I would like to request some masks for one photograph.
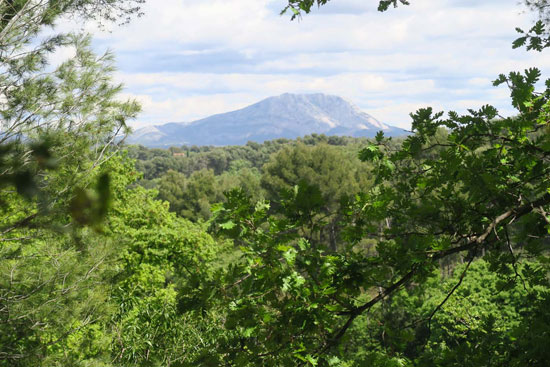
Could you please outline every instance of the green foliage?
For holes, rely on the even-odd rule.
[[[16,29],[29,36],[33,36],[38,33],[41,27],[45,25],[53,25],[60,16],[79,16],[85,19],[93,19],[102,22],[114,22],[119,21],[125,23],[129,21],[134,15],[140,16],[140,4],[144,4],[145,0],[58,0],[54,2],[50,1],[30,0],[12,0],[0,3],[0,29],[3,36]],[[8,42],[13,42],[14,38],[10,38]]]
[[[104,317],[107,312],[105,305],[107,298],[107,291],[101,281],[101,275],[105,270],[104,262],[110,251],[104,242],[99,241],[88,231],[78,232],[78,240],[68,233],[54,233],[42,230],[14,232],[11,242],[4,240],[0,254],[1,258],[0,271],[0,285],[2,301],[0,335],[0,343],[2,350],[0,366],[29,366],[44,363],[51,365],[64,358],[59,345],[65,338],[86,329],[93,321]]]
[[[487,262],[479,260],[472,263],[468,270],[468,276],[460,282],[466,264],[457,267],[451,277],[434,276],[420,286],[412,287],[392,297],[377,308],[371,315],[360,318],[350,333],[348,348],[356,363],[361,364],[373,357],[372,349],[388,357],[405,359],[408,363],[420,366],[509,365],[513,366],[532,365],[544,365],[548,359],[548,353],[541,346],[545,343],[537,339],[537,334],[548,327],[549,313],[544,307],[548,302],[548,292],[544,287],[525,287],[522,282],[510,282],[493,272]],[[460,286],[452,298],[442,305],[449,292],[459,281]],[[536,265],[528,262],[524,267]],[[523,273],[523,266],[518,270]],[[378,322],[371,322],[377,317]],[[434,312],[442,303],[441,308]]]
[[[365,191],[370,187],[371,181],[366,173],[369,165],[361,163],[355,155],[351,155],[342,148],[323,144],[311,146],[299,143],[294,146],[287,146],[277,153],[272,155],[270,161],[263,166],[262,185],[266,192],[266,197],[274,203],[278,203],[282,199],[293,199],[285,208],[285,215],[293,219],[299,218],[303,225],[302,232],[307,239],[313,243],[320,243],[330,246],[331,250],[336,250],[340,234],[340,210],[342,201],[346,201],[349,195],[356,192]]]
[[[226,354],[240,366],[263,365],[267,366],[290,365],[302,362],[316,365],[317,359],[307,347],[314,340],[330,333],[334,326],[327,322],[332,320],[331,314],[339,308],[332,299],[341,295],[335,285],[336,265],[340,263],[340,255],[330,256],[312,246],[307,240],[299,239],[292,222],[269,215],[269,205],[264,202],[253,203],[239,190],[229,192],[227,203],[217,208],[215,214],[221,231],[232,235],[241,245],[242,259],[231,265],[223,275],[218,301],[225,310],[225,325],[229,342],[220,343],[220,352]],[[312,190],[303,185],[302,190]]]
[[[310,13],[313,6],[316,5],[319,7],[326,4],[331,0],[288,0],[288,4],[281,12],[282,15],[289,11],[292,13],[291,20],[293,20],[301,16],[302,12],[308,14]],[[378,11],[382,12],[388,10],[390,6],[396,7],[400,4],[405,5],[410,5],[409,1],[405,0],[379,0]]]
[[[94,56],[87,37],[68,35],[53,37],[28,49],[43,25],[53,24],[57,16],[75,14],[111,19],[119,8],[126,14],[135,13],[141,1],[22,1],[0,2],[0,56],[3,66],[0,112],[2,127],[0,146],[0,366],[340,366],[453,366],[476,365],[544,366],[548,364],[549,305],[550,161],[550,81],[538,92],[542,72],[535,68],[499,76],[494,85],[507,85],[517,115],[503,118],[493,106],[446,115],[426,107],[411,115],[415,134],[400,143],[378,134],[374,141],[313,135],[295,142],[284,140],[234,147],[183,147],[167,151],[132,148],[130,155],[139,158],[139,167],[157,191],[138,186],[134,162],[117,151],[117,136],[140,108],[133,102],[116,100],[120,87],[111,84],[112,56]],[[541,51],[547,47],[544,23],[538,23],[516,45]],[[45,74],[47,56],[58,46],[72,46],[77,56]],[[296,16],[328,1],[289,1]],[[381,1],[382,10],[406,1]],[[220,201],[207,224],[211,204]]]
[[[287,146],[277,153],[271,156],[270,161],[263,166],[262,185],[266,190],[269,199],[277,199],[280,192],[291,189],[302,180],[319,187],[325,199],[335,205],[343,195],[368,189],[368,181],[364,178],[367,165],[361,163],[355,156],[351,156],[342,149],[324,144],[313,146],[314,147],[299,143],[294,146]]]
[[[351,151],[356,146],[363,144],[367,139],[362,138],[340,137],[336,136],[328,137],[324,135],[313,134],[300,139],[290,140],[281,138],[271,141],[267,141],[261,144],[249,141],[245,146],[231,146],[221,147],[203,146],[199,147],[195,146],[178,148],[173,147],[168,150],[158,149],[148,149],[142,146],[132,146],[128,148],[131,157],[137,160],[137,167],[144,175],[144,180],[153,180],[159,178],[170,169],[189,176],[194,172],[203,169],[211,169],[217,175],[238,170],[244,166],[261,170],[262,166],[269,161],[270,156],[284,147],[301,142],[307,145],[315,145],[324,143],[337,146],[347,146]]]
[[[241,246],[242,258],[229,268],[222,283],[231,285],[220,290],[228,308],[226,328],[235,331],[240,346],[222,350],[238,365],[328,365],[337,358],[342,363],[353,362],[345,352],[350,329],[360,317],[371,317],[382,324],[382,329],[366,336],[370,347],[354,362],[387,365],[524,365],[530,363],[542,366],[548,359],[540,339],[530,332],[535,316],[538,322],[537,335],[547,327],[547,313],[540,310],[547,303],[548,275],[548,211],[550,206],[548,113],[550,108],[550,80],[542,91],[536,91],[541,72],[535,68],[521,73],[513,72],[496,80],[494,85],[507,84],[517,115],[505,118],[489,105],[462,115],[451,111],[446,115],[426,107],[411,115],[415,133],[398,146],[381,134],[359,154],[362,159],[371,162],[375,184],[371,189],[348,200],[341,213],[342,234],[337,253],[315,245],[313,233],[319,231],[318,217],[335,195],[323,196],[322,177],[313,176],[321,167],[310,163],[303,147],[283,149],[273,164],[277,171],[266,165],[265,172],[278,172],[265,180],[270,185],[286,186],[286,193],[270,203],[252,201],[240,191],[230,192],[227,203],[217,208],[215,222],[219,231],[231,237]],[[429,295],[426,302],[415,301],[411,308],[421,308],[418,323],[391,308],[392,301],[399,305],[399,292],[404,288]],[[453,259],[463,259],[468,263],[447,282],[432,282],[434,271]],[[366,238],[376,242],[376,251],[365,251],[363,243]],[[531,348],[517,342],[519,335],[534,343]],[[467,278],[470,266],[481,278]],[[293,170],[301,165],[305,167],[299,174]],[[473,262],[483,255],[487,262]],[[481,293],[479,282],[488,288]]]
[[[546,24],[539,20],[528,32],[526,32],[520,28],[516,28],[516,31],[522,35],[513,42],[513,48],[518,48],[526,45],[526,50],[535,50],[541,52],[545,48],[550,47],[550,39],[547,35]]]
[[[212,277],[218,255],[225,250],[225,246],[214,241],[201,226],[195,225],[169,212],[167,203],[155,200],[156,193],[138,186],[130,190],[126,189],[130,182],[131,162],[120,164],[113,160],[104,168],[119,179],[113,190],[116,200],[107,218],[105,236],[117,241],[118,255],[116,262],[116,272],[112,278],[112,290],[110,302],[116,309],[111,320],[105,327],[111,329],[113,341],[110,347],[113,359],[120,365],[167,365],[192,360],[194,353],[190,351],[204,345],[208,330],[215,330],[214,318],[209,326],[200,322],[201,316],[182,313],[179,307],[192,302],[197,308],[204,291],[202,283]]]
[[[285,13],[290,10],[292,13],[291,21],[295,19],[295,18],[300,16],[302,11],[306,13],[310,13],[311,9],[314,5],[321,6],[326,4],[329,0],[289,0],[287,6],[281,11],[281,15]]]
[[[324,191],[324,195],[332,198],[330,210],[334,212],[342,195],[368,187],[369,181],[360,173],[366,167],[357,160],[355,152],[369,140],[362,138],[339,137],[314,134],[297,140],[280,139],[259,144],[250,142],[244,146],[214,147],[188,147],[165,150],[140,147],[129,147],[130,156],[137,160],[137,166],[144,176],[140,183],[143,187],[156,188],[159,192],[159,198],[170,202],[171,210],[193,221],[210,218],[210,205],[224,200],[223,193],[237,187],[242,188],[257,201],[265,197],[278,198],[280,190],[289,190],[301,179],[320,183]],[[289,154],[305,154],[308,158],[303,161],[296,159],[294,163],[288,162]],[[287,177],[280,171],[295,172]],[[292,164],[288,168],[284,168],[284,164]],[[297,150],[304,153],[289,153]]]
[[[113,98],[120,92],[120,86],[112,85],[110,78],[113,70],[113,58],[109,53],[97,58],[91,51],[89,37],[69,34],[59,34],[40,41],[36,36],[47,26],[53,25],[56,19],[65,15],[92,15],[107,19],[115,17],[114,7],[126,14],[133,13],[136,9],[126,6],[135,0],[104,1],[86,0],[64,0],[56,1],[18,0],[0,2],[0,61],[2,65],[0,111],[1,124],[0,145],[0,187],[12,186],[28,198],[40,194],[44,183],[37,180],[45,171],[71,164],[80,154],[88,158],[95,154],[96,163],[100,163],[116,134],[126,130],[125,121],[137,114],[139,108],[133,101],[121,102]],[[54,72],[46,72],[49,56],[61,46],[75,49],[75,56],[55,68]],[[72,157],[65,156],[66,142],[73,138],[75,143]],[[85,134],[88,139],[77,139]],[[45,192],[44,198],[52,193]],[[71,178],[67,183],[74,184]]]
[[[75,342],[74,335],[102,334],[93,324],[108,317],[108,289],[103,280],[107,270],[106,263],[112,252],[111,242],[100,239],[101,220],[107,212],[111,201],[109,174],[99,174],[99,167],[115,152],[115,136],[126,129],[126,120],[134,117],[140,108],[133,101],[124,102],[116,99],[121,87],[112,84],[113,59],[111,55],[96,56],[91,51],[89,37],[77,35],[57,35],[41,41],[36,37],[45,27],[53,24],[58,17],[85,12],[91,5],[103,10],[117,3],[110,1],[0,1],[0,61],[3,65],[0,80],[0,212],[0,366],[67,365],[80,363],[83,353],[66,353],[61,345],[68,341]],[[58,47],[71,47],[76,55],[48,72],[47,59]],[[85,343],[92,351],[104,344],[104,339],[99,338]]]
[[[211,204],[223,200],[223,195],[217,185],[217,181],[214,175],[213,171],[204,169],[193,173],[189,178],[182,174],[174,171],[168,171],[158,182],[159,198],[163,200],[167,200],[170,204],[170,209],[183,217],[194,220],[201,219],[208,219],[210,216],[210,208]]]
[[[382,11],[381,12],[388,10],[390,6],[397,7],[399,3],[405,5],[409,5],[410,3],[409,1],[405,0],[381,0],[378,7],[378,11]]]

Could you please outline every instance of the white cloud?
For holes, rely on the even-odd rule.
[[[125,93],[119,96],[124,99],[134,99],[141,103],[143,110],[143,117],[131,125],[135,128],[137,128],[153,124],[160,124],[170,122],[190,122],[194,120],[214,114],[221,113],[237,109],[242,108],[256,101],[255,96],[237,93],[231,94],[215,94],[194,96],[190,96],[183,98],[165,98],[161,100],[156,100],[149,95],[144,95]],[[181,116],[185,116],[183,121]]]
[[[146,15],[127,26],[114,29],[112,33],[96,32],[97,48],[109,47],[119,54],[120,65],[117,79],[125,83],[128,94],[136,96],[145,106],[138,124],[186,121],[241,107],[265,97],[286,92],[322,92],[340,95],[354,102],[380,120],[405,127],[410,123],[408,114],[421,106],[431,105],[442,110],[460,110],[492,103],[504,111],[509,111],[507,92],[504,88],[494,89],[490,83],[499,73],[523,69],[533,64],[550,70],[550,59],[510,48],[515,35],[514,26],[528,27],[531,20],[528,14],[522,14],[516,0],[414,0],[410,6],[379,13],[375,11],[377,1],[351,0],[333,0],[321,9],[316,9],[300,21],[290,22],[288,16],[279,16],[277,12],[286,2],[281,0],[163,0],[161,5],[156,1],[149,0],[144,10]]]
[[[65,47],[61,47],[57,49],[54,53],[50,54],[48,59],[49,67],[53,69],[59,66],[64,62],[72,58],[76,55],[76,50],[74,47],[66,46]]]

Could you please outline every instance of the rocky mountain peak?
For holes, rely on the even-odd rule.
[[[364,136],[371,137],[381,130],[390,135],[404,135],[405,131],[382,123],[350,102],[338,96],[322,94],[298,94],[284,93],[284,94],[267,98],[249,106],[238,110],[215,115],[189,123],[172,123],[139,129],[127,140],[131,143],[149,146],[194,145],[235,145],[244,144],[248,141],[262,142],[268,140],[279,138],[294,138],[315,133],[330,135]]]

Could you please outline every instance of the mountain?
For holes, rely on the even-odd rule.
[[[314,133],[329,135],[342,135],[358,137],[374,137],[377,132],[381,130],[388,136],[407,135],[406,131],[380,122],[351,103],[338,96],[319,94],[287,94],[271,97],[239,110],[215,115],[189,123],[170,123],[142,128],[135,131],[127,140],[129,144],[140,144],[151,147],[163,147],[187,145],[242,145],[249,141],[261,142],[278,138],[287,138],[292,139]]]

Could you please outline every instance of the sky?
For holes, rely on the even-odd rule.
[[[411,0],[411,5],[380,13],[376,11],[378,0],[331,0],[328,4],[297,21],[290,21],[290,15],[278,15],[286,0],[149,0],[143,9],[145,15],[124,26],[102,31],[90,26],[87,30],[93,33],[95,51],[111,50],[116,55],[117,71],[114,78],[125,85],[123,96],[136,99],[142,103],[143,111],[137,120],[131,123],[134,128],[171,122],[188,122],[204,117],[241,108],[268,97],[285,93],[323,93],[342,96],[384,123],[409,129],[411,121],[409,114],[419,108],[430,106],[437,110],[465,112],[467,108],[478,108],[485,104],[492,104],[504,115],[514,114],[506,87],[493,87],[492,82],[499,74],[534,66],[550,71],[550,58],[544,58],[541,54],[512,49],[511,44],[516,37],[515,26],[530,27],[533,17],[515,0]]]

